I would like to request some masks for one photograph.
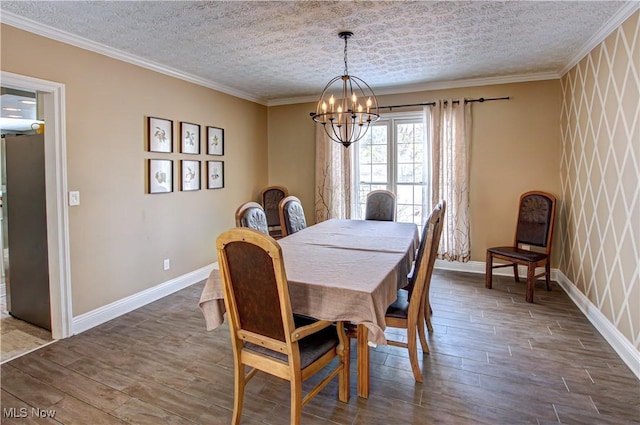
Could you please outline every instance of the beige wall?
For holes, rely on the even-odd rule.
[[[84,50],[3,25],[1,31],[2,70],[66,84],[66,140],[69,189],[81,192],[81,205],[69,208],[70,250],[73,316],[85,313],[192,271],[216,261],[215,239],[220,232],[234,225],[234,211],[240,203],[256,198],[260,190],[267,182],[267,108],[259,105]],[[202,190],[195,192],[180,192],[178,183],[179,159],[197,159],[203,162],[215,158],[202,154],[198,156],[179,154],[175,142],[173,154],[152,154],[146,151],[145,126],[147,115],[174,120],[174,141],[181,121],[225,128],[225,188],[221,190]],[[168,158],[174,160],[174,193],[153,195],[145,193],[146,158]],[[162,268],[163,258],[171,258],[171,269],[165,272]]]
[[[563,204],[560,210],[561,242],[562,253],[560,267],[569,279],[622,334],[635,348],[640,350],[640,279],[638,265],[640,261],[640,98],[640,39],[640,11],[636,13],[584,58],[562,78],[562,152],[561,171]]]
[[[511,100],[477,103],[472,106],[473,122],[472,134],[470,195],[472,260],[484,262],[486,247],[513,242],[518,200],[521,193],[533,189],[545,190],[560,196],[559,170],[560,166],[560,84],[558,80],[545,81],[411,93],[399,95],[380,96],[379,105],[389,105],[424,102],[440,98],[469,98],[510,96]],[[309,115],[316,105],[308,103],[269,108],[269,183],[285,185],[304,202],[307,220],[313,220],[314,190],[314,124]],[[558,250],[554,248],[553,263],[557,267]]]

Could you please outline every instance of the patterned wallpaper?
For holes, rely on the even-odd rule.
[[[561,81],[562,93],[561,127],[562,135],[561,180],[563,202],[560,203],[561,249],[560,270],[622,334],[635,348],[640,350],[640,90],[640,12],[636,12],[564,76]]]

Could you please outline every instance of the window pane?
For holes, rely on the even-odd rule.
[[[387,164],[387,153],[388,151],[386,143],[385,145],[376,145],[372,146],[372,163],[379,164]]]
[[[372,165],[371,170],[372,168],[372,177],[371,182],[383,183],[387,182],[387,166],[388,165],[385,164],[381,165]]]
[[[371,180],[371,164],[360,164],[359,171],[359,181],[362,182],[370,182]]]
[[[413,193],[413,186],[405,185],[398,185],[396,192],[396,199],[398,205],[403,204],[412,204],[414,196]]]
[[[414,164],[398,164],[398,183],[409,183],[414,181]]]

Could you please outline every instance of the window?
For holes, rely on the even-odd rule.
[[[363,219],[367,194],[372,190],[385,189],[393,191],[397,197],[397,222],[413,222],[420,226],[430,212],[429,179],[429,169],[430,159],[424,120],[421,114],[412,114],[400,114],[382,118],[372,126],[366,136],[356,144],[358,148],[355,156],[354,191],[357,195],[355,217]]]

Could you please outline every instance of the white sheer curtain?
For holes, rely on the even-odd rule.
[[[351,156],[354,146],[347,148],[329,139],[321,125],[316,125],[316,182],[315,205],[315,222],[318,223],[333,218],[350,219],[352,210]]]
[[[449,99],[436,101],[435,105],[430,108],[432,167],[432,181],[431,200],[433,206],[443,199],[447,202],[446,216],[438,253],[439,258],[451,261],[466,262],[470,260],[469,201],[469,175],[471,123],[470,103],[465,103],[464,99],[455,100]]]

